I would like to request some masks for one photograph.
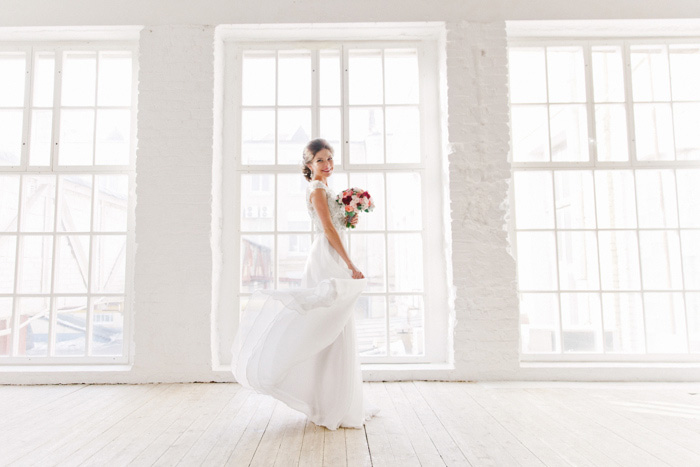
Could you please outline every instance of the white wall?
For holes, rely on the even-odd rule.
[[[5,0],[0,25],[13,26],[144,24],[139,40],[140,58],[138,128],[135,293],[135,348],[133,367],[110,370],[91,368],[70,372],[42,371],[18,372],[0,367],[0,383],[200,381],[232,381],[230,373],[212,370],[212,289],[219,266],[216,239],[221,212],[212,209],[212,188],[219,189],[219,171],[214,115],[221,102],[215,101],[215,25],[228,23],[263,22],[446,20],[447,142],[450,178],[453,280],[455,288],[454,370],[416,368],[405,372],[365,369],[366,379],[423,378],[469,380],[541,379],[622,380],[699,380],[698,369],[662,367],[632,371],[613,367],[545,368],[521,367],[518,358],[518,311],[514,264],[505,230],[508,184],[510,179],[506,39],[505,18],[590,18],[700,16],[700,1],[574,2],[564,10],[559,1],[522,2],[449,2],[314,2],[307,0],[292,2],[107,2],[98,9],[89,1],[34,1],[31,10],[24,1]],[[474,20],[494,20],[483,24]]]

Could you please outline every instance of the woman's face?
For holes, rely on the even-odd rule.
[[[317,152],[312,161],[308,166],[311,170],[314,177],[321,176],[325,178],[331,175],[333,171],[334,167],[333,160],[333,156],[331,152],[327,149],[323,149]]]

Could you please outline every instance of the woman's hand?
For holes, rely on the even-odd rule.
[[[359,217],[356,213],[350,220],[350,224],[351,224],[355,226],[357,225],[359,218]]]
[[[364,277],[363,273],[356,268],[352,263],[349,267],[349,268],[352,272],[352,278],[355,279],[363,279]]]

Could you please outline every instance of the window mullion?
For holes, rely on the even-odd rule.
[[[51,170],[55,172],[58,167],[58,161],[60,146],[61,103],[62,81],[62,62],[63,57],[62,48],[54,48],[54,84],[53,107],[52,132],[52,142],[50,150],[51,162]]]
[[[311,62],[312,72],[311,76],[312,82],[312,91],[311,95],[312,99],[312,110],[311,114],[312,120],[312,132],[313,138],[320,137],[324,137],[320,133],[320,84],[320,61],[319,57],[320,53],[319,48],[314,49],[310,50],[311,56]]]
[[[626,41],[622,43],[623,62],[623,71],[624,87],[625,103],[627,122],[628,146],[628,155],[631,165],[635,166],[637,161],[635,127],[634,110],[631,70],[631,61],[630,44]]]
[[[31,140],[31,130],[30,125],[33,123],[31,118],[33,103],[33,72],[34,58],[33,47],[24,48],[26,54],[25,65],[25,84],[24,107],[23,115],[22,138],[22,143],[20,157],[20,166],[23,173],[29,164],[29,143]]]
[[[343,150],[342,165],[343,171],[347,171],[349,168],[350,149],[349,140],[349,78],[348,65],[349,61],[348,56],[348,47],[341,45],[341,87],[342,91],[341,114],[342,133],[341,136],[341,144],[343,144]]]

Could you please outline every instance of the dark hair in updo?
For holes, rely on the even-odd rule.
[[[309,181],[312,179],[312,173],[306,164],[310,164],[315,156],[318,152],[324,149],[328,149],[332,155],[334,152],[332,147],[325,139],[319,138],[310,141],[304,149],[303,154],[302,172],[305,178]]]

